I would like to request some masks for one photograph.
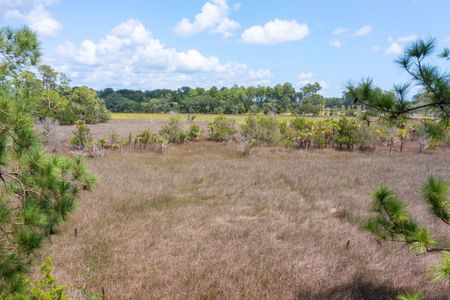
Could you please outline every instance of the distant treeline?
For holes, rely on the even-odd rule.
[[[98,91],[99,97],[103,99],[108,109],[113,112],[128,112],[157,113],[173,111],[183,113],[201,113],[232,114],[269,112],[280,113],[290,112],[300,114],[309,114],[316,115],[325,109],[332,110],[342,110],[346,108],[354,107],[353,100],[345,96],[341,97],[326,98],[319,94],[321,87],[319,83],[311,83],[297,90],[289,83],[272,86],[252,86],[246,87],[242,86],[224,87],[220,88],[212,87],[210,89],[183,87],[176,90],[165,89],[145,90],[146,91],[125,89],[116,90],[109,88]]]

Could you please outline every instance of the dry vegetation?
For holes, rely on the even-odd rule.
[[[372,192],[379,183],[385,183],[394,188],[400,199],[404,199],[417,221],[428,228],[445,243],[450,244],[448,229],[433,218],[420,198],[420,188],[429,174],[450,180],[450,150],[442,149],[432,154],[339,152],[334,150],[298,151],[286,152],[276,148],[257,148],[250,157],[242,157],[233,143],[225,144],[202,141],[173,147],[162,153],[109,152],[105,155],[88,161],[88,165],[100,176],[95,190],[79,201],[77,210],[40,253],[43,258],[48,255],[53,258],[57,278],[70,288],[71,295],[77,299],[85,298],[90,292],[100,294],[103,286],[108,299],[394,299],[397,294],[407,291],[421,291],[426,299],[448,299],[448,287],[445,283],[431,284],[427,275],[429,268],[439,260],[439,255],[418,256],[400,244],[378,243],[372,235],[360,229],[361,222],[368,218]],[[156,130],[160,125],[157,120],[117,120],[92,127],[94,136],[105,135],[113,129],[123,136],[149,127]],[[66,127],[58,132],[63,138],[70,134],[71,128]]]

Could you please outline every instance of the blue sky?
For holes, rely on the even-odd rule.
[[[87,85],[97,89],[108,87],[146,89],[197,86],[266,85],[290,82],[297,88],[309,82],[316,81],[322,83],[324,96],[340,96],[347,80],[358,80],[369,75],[385,90],[408,79],[393,62],[405,45],[418,38],[431,36],[436,38],[440,46],[450,46],[450,1],[440,0],[340,0],[295,1],[291,0],[264,1],[234,0],[97,1],[39,0],[0,0],[0,21],[2,26],[27,24],[41,36],[44,53],[43,62],[68,75],[74,85]]]

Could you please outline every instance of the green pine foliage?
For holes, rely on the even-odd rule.
[[[372,233],[381,239],[393,241],[401,241],[410,245],[410,248],[419,252],[425,252],[435,245],[436,241],[432,238],[426,229],[419,227],[411,217],[404,203],[398,200],[394,192],[381,185],[375,192],[373,196],[373,206],[372,210],[377,215],[366,222],[365,228]]]
[[[442,256],[442,263],[438,265],[436,265],[432,271],[432,275],[433,281],[442,281],[446,279],[450,279],[450,252],[448,251],[443,251]]]
[[[364,224],[364,228],[382,240],[403,242],[409,245],[412,250],[422,253],[429,252],[442,252],[442,262],[434,267],[431,273],[432,281],[440,281],[450,279],[450,251],[446,248],[435,248],[437,243],[425,228],[419,227],[411,217],[405,205],[398,199],[393,191],[381,185],[374,193],[373,211],[376,215]],[[449,225],[449,213],[450,209],[448,193],[450,188],[448,183],[441,179],[437,179],[430,176],[424,185],[423,190],[423,198],[425,202],[429,204],[431,212],[438,218]],[[401,299],[416,299],[411,296],[413,298],[398,298]]]
[[[400,300],[422,300],[423,298],[421,294],[419,293],[409,293],[407,294],[398,296],[397,299]]]
[[[3,80],[0,84],[0,292],[6,296],[21,292],[29,286],[25,273],[35,250],[39,248],[46,237],[56,231],[57,225],[64,221],[75,207],[76,198],[82,190],[90,190],[96,178],[85,168],[81,157],[71,158],[47,153],[40,141],[40,136],[35,132],[31,103],[28,98],[18,98],[15,88],[11,83],[18,74],[30,64],[36,63],[39,56],[39,48],[36,37],[27,28],[15,30],[0,30],[0,52],[6,60],[0,60]],[[30,296],[22,299],[35,299]]]
[[[432,213],[444,222],[450,225],[450,198],[448,197],[449,185],[444,181],[440,179],[437,179],[432,176],[427,179],[427,181],[423,188],[423,198],[430,206]]]

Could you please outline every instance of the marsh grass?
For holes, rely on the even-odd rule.
[[[332,150],[284,151],[279,148],[255,148],[250,156],[243,158],[235,145],[204,141],[174,146],[161,154],[150,152],[109,152],[104,156],[89,160],[88,165],[100,176],[96,188],[79,201],[77,210],[39,254],[43,257],[52,256],[57,279],[68,286],[74,299],[84,299],[89,294],[100,293],[103,286],[108,299],[392,299],[399,293],[420,291],[426,299],[447,299],[449,287],[442,283],[430,284],[428,269],[439,261],[439,255],[418,256],[397,243],[378,243],[372,235],[361,229],[361,222],[368,217],[372,201],[370,193],[382,182],[394,188],[399,198],[404,199],[417,222],[427,227],[446,244],[450,244],[448,229],[432,217],[421,199],[420,188],[429,174],[450,180],[450,149],[443,149],[427,155],[413,153],[343,152]],[[113,121],[115,131],[124,130],[121,122]],[[92,128],[94,135],[105,128],[100,126]],[[141,128],[148,128],[148,121],[141,121]]]

